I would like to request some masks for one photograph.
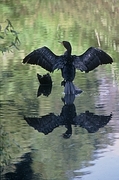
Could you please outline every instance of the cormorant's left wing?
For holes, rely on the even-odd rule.
[[[81,55],[79,56],[75,56],[74,54],[73,59],[73,63],[75,67],[76,68],[82,71],[88,72],[94,69],[100,65],[105,64],[111,64],[113,61],[113,59],[105,52],[97,48],[92,47],[91,46],[88,50]]]
[[[44,46],[45,47],[40,48],[35,50],[29,54],[23,59],[23,63],[25,64],[26,63],[38,65],[50,72],[53,72],[55,68],[54,69],[54,65],[55,65],[58,60],[59,62],[60,56],[55,55],[50,49]]]

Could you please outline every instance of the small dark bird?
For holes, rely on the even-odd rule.
[[[114,61],[113,60],[108,54],[101,50],[97,48],[91,47],[85,52],[81,55],[77,56],[75,55],[71,55],[72,49],[71,45],[70,43],[66,41],[63,41],[61,42],[66,49],[66,53],[65,51],[64,55],[58,56],[53,53],[50,49],[44,46],[45,47],[40,48],[35,50],[29,54],[23,59],[23,63],[35,64],[40,66],[50,72],[52,72],[56,69],[61,69],[62,77],[64,78],[64,82],[63,80],[62,83],[65,87],[64,91],[66,95],[67,94],[75,94],[76,90],[76,88],[73,83],[74,77],[75,79],[76,69],[77,69],[83,72],[84,71],[87,73],[98,67],[99,65],[112,63]]]
[[[52,85],[52,80],[50,75],[49,74],[49,73],[43,75],[43,76],[37,73],[37,77],[40,83],[40,85]]]
[[[37,75],[40,85],[37,92],[37,97],[41,96],[43,94],[45,96],[49,96],[51,94],[52,88],[52,80],[50,75],[48,74],[50,73],[48,73],[44,75],[43,76],[37,73]]]

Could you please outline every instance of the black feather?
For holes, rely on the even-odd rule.
[[[50,49],[46,47],[41,47],[43,48],[38,48],[40,49],[35,50],[29,54],[23,59],[23,63],[25,64],[26,63],[38,65],[50,72],[53,72],[54,67],[53,67],[56,63],[57,59],[58,61],[58,56],[55,55]]]
[[[112,59],[108,54],[101,50],[97,48],[92,47],[91,46],[88,50],[81,55],[79,56],[73,56],[74,63],[73,61],[73,63],[75,67],[76,68],[82,71],[88,72],[94,69],[100,65],[105,64],[109,64],[110,62],[110,65],[113,61]]]

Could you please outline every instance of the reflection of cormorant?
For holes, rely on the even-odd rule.
[[[71,56],[72,48],[70,43],[66,41],[63,41],[61,42],[66,49],[67,51],[63,54],[65,55],[58,56],[53,53],[49,48],[45,47],[40,48],[36,50],[35,50],[29,54],[23,59],[23,63],[35,64],[40,66],[49,71],[49,72],[53,72],[56,69],[61,69],[62,75],[62,76],[64,79],[65,80],[61,83],[65,86],[65,91],[64,89],[65,94],[75,94],[75,87],[73,83],[71,82],[73,81],[75,77],[76,69],[87,72],[91,71],[100,65],[105,64],[112,63],[113,61],[111,57],[103,51],[97,48],[91,47],[84,53],[80,56],[72,55]]]
[[[52,90],[52,81],[51,77],[48,73],[42,76],[38,74],[37,75],[38,79],[40,83],[37,93],[37,97],[43,94],[45,96],[49,96]]]
[[[29,125],[33,127],[40,132],[44,133],[45,135],[51,132],[56,128],[63,125],[67,128],[67,130],[63,135],[64,138],[68,138],[70,137],[72,133],[72,129],[71,125],[79,126],[86,129],[90,133],[94,133],[99,130],[99,128],[103,127],[104,126],[111,120],[112,114],[108,115],[110,116],[100,115],[95,115],[95,114],[88,111],[84,111],[86,112],[79,115],[76,114],[76,109],[74,104],[73,103],[74,99],[73,97],[69,98],[70,97],[65,97],[65,99],[63,99],[69,103],[64,104],[64,105],[60,114],[61,115],[56,115],[53,113],[40,117],[24,117],[24,118]],[[71,95],[66,95],[69,96]],[[72,101],[69,101],[70,100]]]

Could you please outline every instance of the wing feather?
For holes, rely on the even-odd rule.
[[[92,47],[91,46],[88,50],[81,55],[79,56],[73,56],[73,59],[74,63],[73,61],[75,68],[76,68],[82,71],[88,72],[94,69],[100,65],[105,64],[109,64],[110,62],[110,65],[113,61],[113,59],[105,52],[97,48]]]
[[[37,65],[38,65],[47,70],[50,72],[53,72],[55,63],[57,62],[59,56],[55,55],[50,49],[44,46],[45,47],[40,48],[35,50],[29,54],[23,59],[23,63],[25,64],[26,63]]]
[[[74,118],[74,121],[76,125],[78,125],[83,128],[88,129],[86,130],[90,133],[93,133],[99,130],[99,128],[101,128],[105,126],[111,119],[112,118],[112,114],[108,115],[109,116],[103,115],[97,115],[88,111],[85,111],[85,113],[82,113]]]
[[[62,125],[63,121],[63,119],[59,116],[57,116],[53,113],[49,113],[51,114],[48,114],[44,116],[37,118],[39,117],[24,117],[24,121],[25,119],[27,123],[35,129],[40,132],[44,133],[45,135],[53,131],[53,130],[61,125]]]

